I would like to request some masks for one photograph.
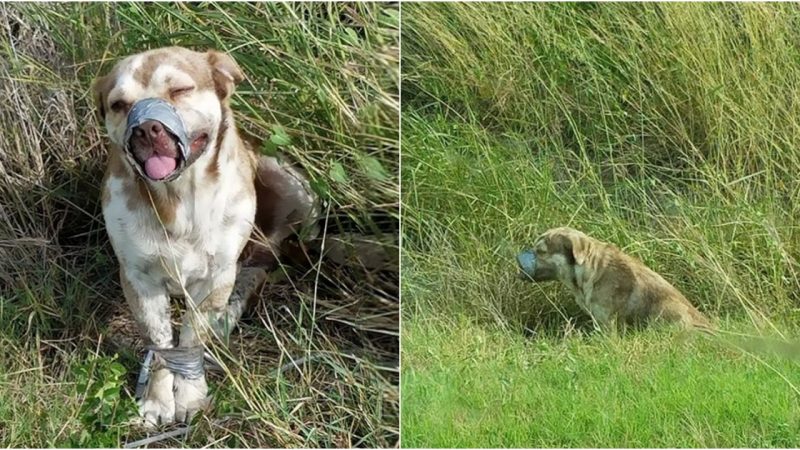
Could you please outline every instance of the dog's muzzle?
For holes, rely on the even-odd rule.
[[[148,98],[135,102],[128,114],[126,131],[124,136],[125,152],[130,163],[134,166],[141,177],[149,179],[142,166],[135,158],[131,144],[134,130],[146,122],[151,121],[158,121],[170,135],[175,138],[179,153],[175,169],[167,176],[156,181],[170,181],[175,179],[193,162],[197,155],[191,155],[189,140],[184,122],[173,105],[163,100],[156,98]]]
[[[536,254],[531,250],[525,250],[517,255],[517,262],[521,270],[520,278],[527,280],[532,280],[536,270],[537,260]]]

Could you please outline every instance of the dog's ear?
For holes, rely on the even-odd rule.
[[[212,50],[208,50],[207,55],[208,61],[212,68],[212,75],[218,97],[223,100],[229,97],[233,92],[234,86],[244,80],[244,75],[235,60],[228,54]]]
[[[589,252],[590,243],[583,235],[576,232],[564,232],[562,235],[562,240],[565,250],[571,253],[573,259],[576,265],[583,265]]]
[[[108,76],[104,76],[96,79],[92,85],[96,115],[101,125],[104,121],[106,116],[106,108],[105,103],[107,92]]]

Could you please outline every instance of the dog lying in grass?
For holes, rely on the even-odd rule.
[[[633,257],[625,254],[613,245],[596,240],[575,229],[564,227],[547,230],[537,239],[531,249],[521,252],[517,258],[524,279],[539,282],[559,280],[572,291],[578,305],[591,316],[596,325],[606,329],[614,328],[619,325],[634,325],[660,320],[679,324],[687,328],[713,330],[710,322],[673,286],[658,274]]]
[[[239,136],[229,102],[235,86],[245,78],[232,56],[215,51],[197,52],[175,46],[148,51],[121,59],[108,74],[98,79],[93,87],[100,121],[105,124],[110,143],[108,164],[102,187],[102,206],[107,232],[120,265],[120,280],[125,297],[135,319],[155,350],[151,375],[140,404],[140,412],[148,425],[187,420],[208,403],[208,389],[203,368],[203,349],[211,337],[228,332],[236,323],[243,309],[241,302],[231,302],[232,294],[240,300],[256,289],[267,274],[262,270],[240,270],[239,259],[256,226],[274,249],[298,227],[308,225],[313,228],[317,217],[317,201],[302,173],[269,157],[259,155]],[[185,297],[187,310],[176,346],[170,319],[170,296]]]

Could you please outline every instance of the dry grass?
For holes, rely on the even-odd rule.
[[[231,51],[249,77],[233,99],[240,125],[265,138],[279,126],[289,133],[293,144],[281,149],[313,175],[315,188],[327,200],[328,233],[346,231],[397,236],[398,30],[396,5],[258,4],[195,5],[137,4],[7,5],[0,5],[0,319],[0,442],[4,446],[68,446],[87,426],[84,392],[78,392],[77,367],[100,367],[118,351],[128,374],[120,396],[109,400],[112,420],[92,432],[111,441],[90,440],[85,445],[121,445],[142,435],[124,422],[140,354],[109,343],[110,319],[120,312],[121,291],[116,280],[117,267],[101,221],[98,188],[105,159],[105,140],[95,118],[88,90],[92,78],[109,68],[118,56],[166,44]],[[199,419],[187,440],[169,441],[159,445],[268,446],[393,446],[398,440],[398,268],[376,272],[358,267],[338,267],[322,263],[287,267],[285,276],[262,293],[263,300],[234,335],[223,359],[230,368],[225,385],[215,382],[215,411]],[[104,380],[106,375],[92,372],[90,381]],[[396,254],[396,241],[386,249]]]

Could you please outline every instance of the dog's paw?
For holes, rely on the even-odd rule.
[[[204,409],[209,405],[210,401],[208,394],[208,387],[204,376],[196,379],[188,379],[180,375],[175,375],[174,386],[175,410],[175,419],[182,422],[189,422],[191,419],[199,410]]]
[[[145,427],[152,428],[161,424],[168,424],[174,422],[176,407],[173,392],[174,376],[167,369],[162,369],[154,372],[146,391],[140,403],[140,415],[143,419]]]

